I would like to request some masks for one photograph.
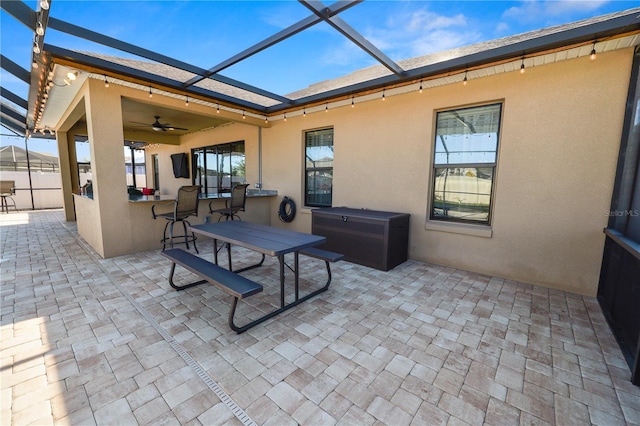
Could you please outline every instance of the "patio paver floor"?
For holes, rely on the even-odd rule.
[[[168,286],[169,262],[154,251],[102,260],[78,235],[74,223],[65,222],[61,211],[16,212],[0,216],[1,272],[0,424],[155,424],[213,425],[218,424],[310,425],[555,424],[640,425],[640,388],[630,384],[630,373],[596,299],[411,260],[386,273],[346,262],[334,263],[331,290],[238,336],[227,325],[230,297],[212,286],[198,286],[178,293]],[[265,285],[265,292],[241,302],[237,321],[240,325],[277,304],[277,261],[268,258],[264,266],[244,274]],[[318,282],[303,281],[303,289],[319,285],[325,278],[324,263],[301,257],[301,277],[318,276]],[[250,263],[256,254],[234,247],[234,263]],[[212,257],[211,243],[201,239],[197,245],[203,257]]]

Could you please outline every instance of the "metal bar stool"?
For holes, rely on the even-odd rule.
[[[189,236],[187,225],[191,226],[187,219],[189,216],[198,216],[199,195],[201,186],[198,185],[194,186],[184,186],[179,188],[177,197],[175,201],[154,204],[152,207],[152,214],[154,219],[159,218],[163,218],[167,220],[164,230],[162,242],[164,251],[168,243],[172,249],[175,244],[185,244],[187,249],[189,249],[189,243],[192,242],[197,254],[199,253],[195,242],[197,238],[193,232]],[[155,208],[159,206],[165,206],[163,207],[173,206],[173,212],[157,213]],[[183,229],[183,234],[174,236],[174,225],[178,222],[182,223]]]

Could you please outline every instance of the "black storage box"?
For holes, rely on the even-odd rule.
[[[340,207],[312,209],[312,234],[324,236],[328,239],[320,248],[346,255],[344,260],[381,270],[387,271],[406,261],[408,254],[409,214]]]

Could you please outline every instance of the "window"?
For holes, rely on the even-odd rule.
[[[141,149],[136,148],[142,144],[134,142],[125,141],[124,151],[126,180],[127,187],[134,188],[143,188],[147,187],[146,176],[146,169],[145,152]]]
[[[193,178],[194,185],[201,185],[203,193],[214,193],[230,192],[231,187],[237,183],[243,183],[246,181],[245,160],[245,146],[244,141],[240,141],[230,143],[199,148],[192,150]]]
[[[157,190],[160,188],[159,169],[159,159],[158,154],[153,154],[152,157],[152,162],[153,180],[154,184],[153,188]]]
[[[430,219],[435,220],[455,221],[469,223],[490,224],[493,187],[497,161],[497,152],[501,113],[501,103],[481,106],[438,112],[436,122],[433,180],[433,198],[431,204]]]
[[[332,201],[333,161],[333,128],[305,132],[305,206],[314,207],[331,207]]]

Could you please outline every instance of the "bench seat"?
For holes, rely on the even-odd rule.
[[[179,290],[187,288],[191,286],[208,282],[214,285],[238,299],[241,299],[263,291],[262,285],[212,263],[200,257],[181,249],[176,248],[166,250],[161,252],[162,255],[170,259],[174,264],[171,272],[170,281],[172,287]],[[178,286],[173,283],[173,273],[176,263],[203,279],[194,283]]]
[[[300,254],[306,255],[307,256],[317,258],[329,262],[335,262],[343,259],[344,255],[342,254],[325,250],[314,247],[308,247],[308,248],[300,250]]]

